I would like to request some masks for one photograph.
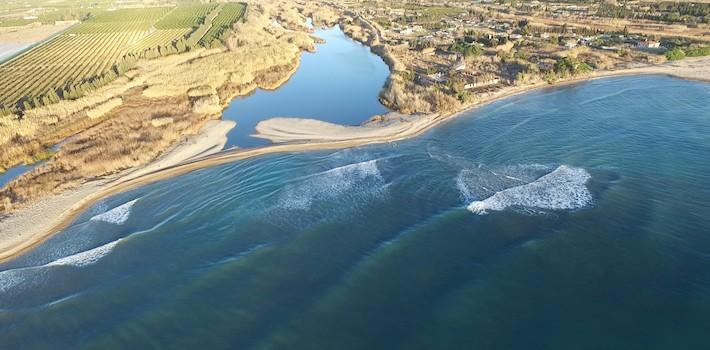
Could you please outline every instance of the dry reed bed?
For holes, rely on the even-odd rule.
[[[54,156],[41,166],[15,179],[0,191],[0,215],[8,214],[44,197],[75,188],[89,180],[113,175],[124,170],[148,164],[185,137],[197,133],[207,120],[216,118],[229,101],[238,95],[245,95],[259,88],[274,89],[287,80],[295,70],[302,50],[314,50],[315,39],[311,37],[304,27],[290,23],[306,18],[281,1],[271,3],[250,3],[248,19],[235,25],[235,35],[228,40],[228,49],[201,50],[141,63],[138,69],[89,95],[74,101],[67,101],[30,111],[24,118],[5,118],[0,121],[0,144],[4,150],[0,158],[0,166],[7,167],[30,160],[48,146],[76,133]],[[273,19],[281,16],[296,30],[273,26]]]

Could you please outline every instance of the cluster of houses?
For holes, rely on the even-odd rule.
[[[461,90],[472,90],[496,85],[501,83],[501,79],[496,73],[485,71],[480,71],[469,68],[463,59],[458,59],[446,69],[440,70],[434,73],[428,74],[421,72],[417,73],[416,79],[418,83],[424,86],[428,86],[437,84],[440,85],[452,86],[451,82],[455,81],[459,83]]]
[[[587,46],[599,50],[618,51],[622,49],[633,49],[655,52],[664,49],[660,42],[644,36],[622,33],[606,33],[590,28],[561,25],[530,25],[510,17],[491,17],[480,11],[480,7],[470,6],[465,11],[453,12],[436,19],[434,23],[416,20],[420,13],[413,9],[391,8],[384,6],[364,8],[363,16],[374,23],[384,23],[383,38],[392,49],[416,52],[418,64],[412,64],[417,82],[425,86],[438,85],[451,89],[455,85],[457,91],[491,87],[514,80],[507,71],[502,72],[496,67],[479,62],[469,68],[458,51],[450,48],[456,45],[474,45],[485,46],[489,50],[509,50],[515,43],[538,42],[555,43],[562,49],[570,49],[579,46]],[[524,8],[531,11],[543,11],[548,16],[565,16],[594,17],[588,6],[565,3],[553,3],[534,0],[524,4]],[[538,66],[541,71],[553,70],[556,62],[555,56],[547,51],[523,57],[529,62]],[[493,7],[506,7],[497,0],[479,0],[474,3],[488,3]],[[475,39],[471,43],[471,33],[475,33]],[[491,56],[491,63],[498,62]]]

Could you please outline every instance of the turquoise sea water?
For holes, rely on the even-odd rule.
[[[92,207],[70,227],[30,253],[0,266],[0,342],[2,349],[144,349],[159,348],[274,349],[704,349],[710,342],[710,85],[658,76],[603,79],[515,96],[472,111],[411,140],[337,151],[273,155],[206,169],[111,197]]]

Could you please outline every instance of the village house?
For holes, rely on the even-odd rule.
[[[644,40],[640,41],[635,45],[639,48],[651,49],[660,47],[660,42],[652,40]]]
[[[463,89],[469,90],[477,88],[489,86],[494,85],[500,83],[500,78],[496,75],[492,73],[488,73],[476,72],[475,73],[469,72],[463,72],[463,76],[467,79]]]

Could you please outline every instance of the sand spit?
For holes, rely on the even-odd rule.
[[[83,211],[99,200],[114,194],[200,169],[267,154],[348,148],[367,144],[389,142],[413,137],[444,121],[463,113],[459,112],[442,115],[403,116],[396,114],[390,114],[362,126],[345,126],[299,118],[276,118],[261,122],[257,127],[258,136],[280,143],[253,149],[233,149],[217,152],[226,143],[226,132],[233,127],[221,122],[208,124],[201,134],[178,146],[165,156],[148,166],[116,178],[89,182],[77,189],[64,194],[51,197],[0,221],[0,261],[8,260],[33,247],[67,226]],[[710,58],[697,58],[657,65],[636,67],[620,70],[599,72],[593,75],[578,78],[555,84],[557,85],[610,76],[650,74],[662,74],[683,78],[710,82]],[[504,88],[484,97],[476,104],[466,109],[474,108],[496,100],[550,85],[544,84]]]
[[[257,124],[255,137],[264,138],[276,143],[297,142],[318,142],[342,140],[374,142],[376,139],[385,142],[414,136],[442,121],[458,115],[465,111],[499,99],[540,88],[580,82],[599,78],[615,76],[660,74],[673,76],[678,78],[710,82],[710,58],[705,57],[696,59],[690,59],[649,66],[642,66],[620,70],[599,72],[591,75],[558,82],[553,85],[546,83],[532,85],[507,87],[489,94],[476,103],[467,107],[462,111],[445,115],[436,114],[413,116],[408,116],[397,113],[389,113],[361,126],[347,126],[329,123],[318,120],[298,118],[274,118],[262,121]]]

